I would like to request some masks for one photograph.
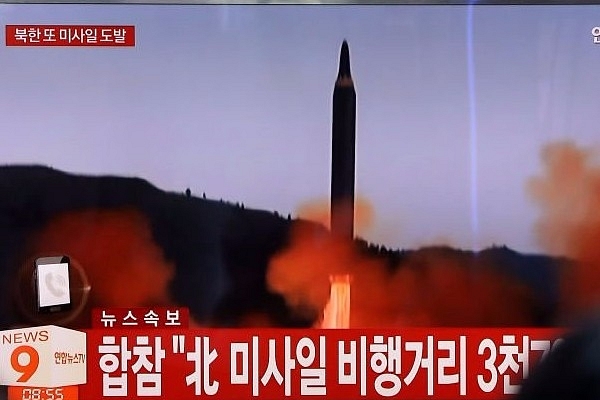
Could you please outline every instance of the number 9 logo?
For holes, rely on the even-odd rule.
[[[26,345],[22,345],[14,349],[11,355],[11,367],[17,372],[22,374],[17,380],[17,382],[27,382],[34,374],[36,372],[39,365],[39,354],[35,348]],[[21,363],[24,354],[28,355],[27,356],[27,363]]]

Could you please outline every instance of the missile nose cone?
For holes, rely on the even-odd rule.
[[[346,40],[344,40],[341,47],[340,54],[339,70],[338,74],[338,78],[347,77],[351,77],[349,49],[348,44]]]

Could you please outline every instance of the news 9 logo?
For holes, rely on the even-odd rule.
[[[593,27],[591,31],[593,42],[595,44],[600,44],[600,26],[595,26],[597,27]]]
[[[86,333],[55,326],[41,326],[37,327],[0,331],[0,385],[13,386],[45,387],[49,388],[85,384],[87,376],[86,349]]]

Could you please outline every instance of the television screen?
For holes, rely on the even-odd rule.
[[[352,327],[459,326],[557,326],[595,305],[599,294],[600,180],[596,147],[600,122],[594,98],[600,90],[600,81],[594,78],[600,58],[600,6],[346,5],[244,5],[4,4],[0,4],[1,37],[0,58],[0,263],[5,277],[1,280],[0,325],[5,328],[50,322],[77,328],[87,328],[93,307],[189,307],[191,325],[207,327],[313,327],[328,323]],[[62,255],[71,258],[71,309],[47,315],[37,314],[31,279],[34,259]]]
[[[407,399],[494,399],[516,394],[536,362],[552,354],[524,394],[535,398],[549,381],[555,395],[595,366],[579,356],[595,346],[597,329],[561,345],[567,327],[600,306],[600,180],[596,68],[600,60],[600,5],[464,5],[66,4],[34,4],[0,3],[0,210],[0,380],[0,398],[183,398],[211,395],[221,399],[303,397],[336,400],[401,396]]]

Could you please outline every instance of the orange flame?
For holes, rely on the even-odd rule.
[[[346,275],[334,275],[330,276],[331,287],[330,292],[330,298],[324,310],[323,320],[321,324],[321,328],[329,328],[344,329],[350,328],[350,307],[351,303],[350,290],[350,285],[351,279],[350,275],[344,274]]]

